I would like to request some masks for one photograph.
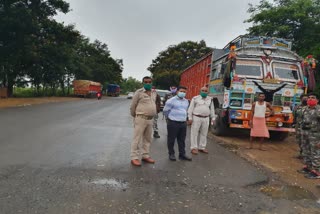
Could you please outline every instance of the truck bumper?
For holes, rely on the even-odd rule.
[[[295,128],[291,128],[281,127],[268,127],[268,130],[273,131],[287,132],[291,132],[294,133],[295,132]]]
[[[293,133],[295,132],[295,128],[279,127],[268,127],[268,130],[271,131],[287,132],[291,132]],[[237,124],[229,124],[231,125],[228,127],[232,128],[236,128],[249,129],[251,128],[247,125]]]

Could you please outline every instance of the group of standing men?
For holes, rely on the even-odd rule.
[[[167,147],[170,161],[176,161],[174,146],[176,140],[177,140],[180,160],[185,160],[190,161],[193,159],[186,154],[185,147],[185,142],[187,130],[187,125],[191,125],[191,154],[196,155],[200,152],[207,154],[209,152],[206,148],[208,128],[209,128],[210,118],[214,119],[215,114],[212,102],[212,98],[208,96],[208,88],[205,87],[201,88],[200,95],[193,97],[190,103],[185,97],[187,92],[187,88],[183,86],[176,87],[172,85],[171,90],[171,94],[167,94],[163,113],[166,119],[167,125]],[[131,164],[135,166],[141,166],[140,157],[142,155],[141,161],[152,164],[156,162],[150,156],[150,147],[152,140],[152,131],[154,124],[154,118],[158,116],[157,105],[159,98],[155,90],[152,90],[152,78],[147,76],[143,78],[143,88],[137,90],[133,98],[130,108],[131,115],[134,119],[134,135],[131,147]],[[200,142],[198,142],[198,137],[200,133]]]
[[[187,91],[186,87],[180,86],[179,88],[171,87],[171,94],[167,94],[163,113],[166,119],[167,125],[167,143],[169,158],[172,161],[176,161],[174,146],[176,140],[177,140],[179,152],[179,159],[191,161],[193,159],[186,154],[185,147],[185,142],[187,130],[187,125],[191,125],[191,153],[196,156],[198,152],[209,153],[206,148],[208,131],[210,119],[215,120],[215,114],[212,98],[208,96],[208,87],[201,88],[200,94],[192,98],[191,103],[185,98]],[[134,119],[134,135],[131,147],[131,164],[135,166],[141,166],[140,157],[142,154],[142,161],[151,164],[156,163],[150,156],[150,147],[152,140],[152,131],[160,110],[160,98],[156,91],[152,89],[152,78],[147,76],[143,78],[144,87],[137,90],[133,98],[130,109],[131,115]],[[296,138],[300,148],[300,155],[305,165],[297,172],[304,173],[306,178],[315,179],[320,179],[320,107],[318,104],[318,100],[315,94],[311,93],[308,95],[300,95],[301,104],[295,110]],[[258,101],[253,104],[250,123],[251,129],[250,149],[253,145],[251,140],[255,137],[261,137],[259,149],[263,150],[262,145],[263,138],[270,137],[266,126],[265,117],[266,109],[270,108],[270,115],[274,114],[270,103],[264,101],[265,97],[265,93],[259,93]],[[154,137],[159,137],[157,130],[155,130]],[[200,133],[200,142],[198,142],[198,137]]]
[[[318,99],[315,94],[311,93],[309,95],[300,95],[301,105],[297,106],[295,110],[296,139],[300,149],[299,157],[303,160],[304,165],[302,169],[298,170],[298,172],[305,174],[305,177],[311,179],[320,179],[320,107],[318,104]]]

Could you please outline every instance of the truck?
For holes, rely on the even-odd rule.
[[[99,92],[101,92],[102,88],[102,87],[101,83],[88,80],[74,80],[73,83],[74,91],[74,95],[79,96],[86,97],[90,97],[97,94]]]
[[[282,139],[286,138],[290,132],[295,132],[293,126],[293,110],[296,105],[300,104],[300,95],[306,92],[306,87],[305,78],[303,72],[303,59],[291,50],[292,42],[284,39],[258,36],[252,36],[244,35],[236,38],[230,42],[222,49],[213,49],[211,53],[199,60],[193,65],[186,69],[181,76],[181,84],[189,88],[208,86],[210,95],[212,96],[216,114],[214,122],[211,126],[213,133],[217,135],[228,135],[231,128],[246,129],[250,129],[249,122],[251,118],[251,111],[252,105],[257,99],[258,92],[266,91],[272,91],[270,102],[274,110],[274,115],[266,118],[267,126],[270,132],[271,137],[276,137]],[[199,79],[209,77],[206,83],[201,85],[195,86],[195,81],[188,81],[187,76],[192,76]],[[197,66],[199,63],[201,68],[206,69],[204,73],[199,71],[191,73],[190,69]],[[189,96],[194,96],[199,94],[198,90],[195,94],[189,94]],[[202,76],[197,75],[199,72]]]
[[[120,94],[120,86],[116,84],[108,84],[107,87],[107,96],[109,96],[118,97]]]

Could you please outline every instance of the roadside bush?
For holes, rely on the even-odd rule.
[[[55,89],[53,92],[53,90],[48,88],[46,89],[42,89],[37,92],[35,88],[27,88],[15,87],[13,93],[13,97],[25,98],[32,97],[44,97],[57,96],[61,97],[66,96],[71,96],[73,95],[73,90],[74,89],[70,88],[70,93],[69,95],[67,94],[67,90],[65,90],[65,95],[64,95],[62,90],[60,89]]]

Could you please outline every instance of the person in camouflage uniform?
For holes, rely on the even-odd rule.
[[[303,140],[303,131],[301,127],[302,121],[302,116],[305,109],[307,105],[308,95],[304,94],[303,93],[300,97],[300,100],[301,104],[297,106],[296,107],[294,111],[294,119],[296,135],[296,142],[298,143],[300,150],[299,156],[298,157],[299,159],[303,159],[303,151],[304,145],[302,144],[306,141]]]
[[[156,138],[160,138],[160,137],[158,129],[158,120],[159,116],[158,115],[160,111],[161,101],[160,95],[157,92],[155,88],[155,86],[153,86],[152,89],[153,92],[157,93],[156,99],[155,103],[156,103],[157,114],[154,116],[153,121],[153,137]]]
[[[303,112],[301,125],[303,132],[303,137],[305,141],[303,151],[303,155],[306,166],[300,171],[305,171],[305,177],[312,179],[320,179],[320,106],[316,104],[318,104],[318,100],[315,94],[309,94],[307,104],[307,106]]]

